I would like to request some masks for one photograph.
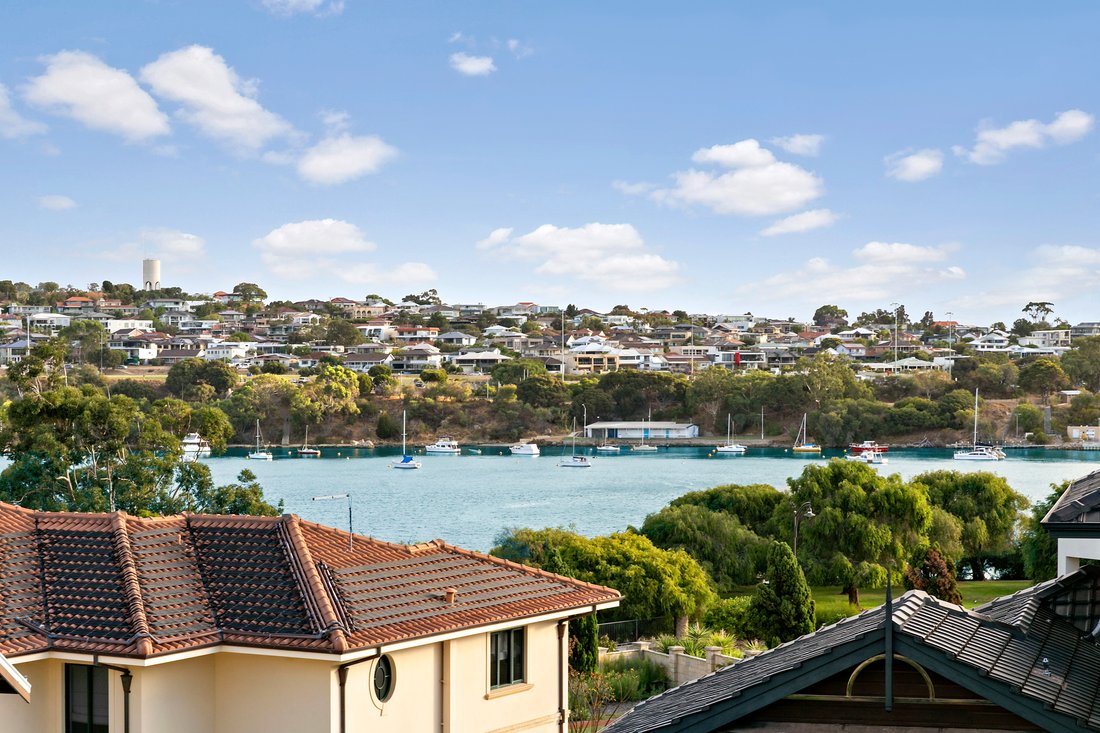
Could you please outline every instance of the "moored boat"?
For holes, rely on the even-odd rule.
[[[516,443],[509,448],[512,455],[535,456],[541,455],[538,445],[534,443]]]
[[[457,442],[448,436],[439,436],[434,443],[425,446],[425,452],[429,454],[439,454],[458,455],[461,451]]]
[[[185,435],[181,442],[181,448],[185,457],[194,458],[200,456],[210,455],[211,449],[209,442],[204,439],[196,431]]]

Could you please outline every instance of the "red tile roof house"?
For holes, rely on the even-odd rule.
[[[100,733],[336,733],[340,731],[565,731],[567,724],[567,625],[570,618],[618,605],[621,596],[615,591],[435,542],[409,546],[388,543],[300,520],[297,516],[269,517],[190,515],[140,519],[123,513],[91,514],[38,512],[0,503],[0,694],[0,713],[0,730],[24,733],[79,730]]]

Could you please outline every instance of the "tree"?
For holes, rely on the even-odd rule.
[[[1013,490],[1005,479],[988,472],[963,473],[955,471],[934,471],[921,474],[913,478],[911,482],[924,487],[931,505],[940,507],[959,519],[962,527],[962,556],[958,558],[959,564],[969,567],[974,580],[984,580],[986,557],[1007,551],[1013,543],[1020,512],[1029,505],[1027,498]]]
[[[99,354],[107,345],[107,334],[104,326],[94,320],[76,320],[58,332],[58,336],[70,346],[73,360],[82,363],[90,361],[96,362]]]
[[[962,597],[959,590],[955,573],[951,563],[943,558],[935,548],[930,547],[915,554],[909,566],[904,573],[905,589],[910,590],[922,590],[932,596],[957,605],[962,605]]]
[[[520,382],[516,387],[517,399],[535,407],[564,407],[569,399],[569,390],[559,379],[548,374],[535,374]]]
[[[615,619],[674,617],[678,628],[686,628],[688,618],[699,618],[715,597],[705,572],[686,552],[657,549],[648,538],[631,532],[619,533],[590,539],[566,530],[546,528],[541,530],[523,529],[507,530],[499,536],[492,555],[542,568],[554,550],[560,553],[562,559],[578,579],[615,588],[625,596],[619,608],[608,613]]]
[[[571,671],[582,673],[593,673],[597,671],[599,658],[598,645],[598,626],[596,614],[592,613],[571,620],[569,624],[570,639],[569,650],[569,667]]]
[[[165,385],[169,391],[176,395],[182,395],[189,386],[200,384],[205,384],[211,387],[216,395],[224,395],[238,384],[239,378],[236,372],[226,361],[209,361],[196,358],[181,360],[170,368],[165,380]]]
[[[791,504],[776,508],[785,521],[792,521],[794,508],[808,501],[817,516],[800,524],[798,548],[803,554],[799,556],[814,584],[840,583],[848,594],[850,603],[858,607],[860,586],[882,586],[890,567],[902,567],[912,548],[926,542],[932,515],[924,486],[916,483],[904,483],[898,474],[884,477],[865,464],[834,460],[823,466],[807,466],[800,477],[788,480]]]
[[[772,542],[769,548],[765,581],[758,584],[753,594],[749,609],[751,622],[756,628],[761,639],[771,647],[815,631],[815,605],[802,570],[789,546],[784,543]]]
[[[254,283],[242,282],[233,287],[232,293],[239,296],[241,302],[247,305],[255,302],[261,303],[267,299],[268,295],[264,290]]]
[[[777,508],[783,506],[785,510],[787,500],[784,493],[767,484],[736,485],[732,484],[714,487],[706,490],[690,492],[679,497],[670,502],[671,507],[692,506],[700,506],[714,512],[726,513],[738,519],[740,523],[760,536],[771,537],[785,531],[787,526],[785,519],[778,527],[772,524]]]
[[[450,323],[446,317],[441,313],[437,312],[432,314],[429,317],[426,323],[427,326],[437,328],[442,333],[448,331],[450,328]]]
[[[816,326],[830,328],[847,325],[848,312],[836,305],[822,305],[815,310],[812,321]]]
[[[1028,579],[1038,582],[1057,577],[1057,542],[1041,524],[1042,520],[1061,496],[1068,488],[1071,482],[1065,481],[1060,484],[1052,484],[1050,493],[1041,501],[1036,502],[1029,517],[1025,520],[1020,542],[1020,548],[1023,559],[1025,574]]]
[[[336,345],[349,346],[353,346],[363,342],[365,339],[361,331],[348,321],[342,318],[330,318],[325,326],[324,339],[327,343]]]
[[[375,430],[377,437],[383,440],[389,440],[401,434],[401,430],[395,419],[391,417],[387,412],[381,411],[378,417]]]
[[[499,384],[512,384],[516,385],[528,378],[537,375],[544,375],[548,373],[544,363],[534,359],[513,359],[501,362],[493,367],[490,372],[491,378]]]
[[[1090,336],[1073,339],[1071,350],[1062,355],[1061,362],[1066,373],[1076,384],[1085,386],[1095,392],[1100,392],[1100,336]]]
[[[1030,393],[1043,395],[1045,403],[1049,402],[1050,393],[1068,387],[1069,379],[1057,360],[1049,358],[1038,358],[1020,369],[1019,376],[1019,383],[1022,389]]]
[[[1034,301],[1026,304],[1022,309],[1033,321],[1045,320],[1045,318],[1053,313],[1053,302],[1035,302]]]
[[[685,504],[680,506],[670,506],[646,517],[640,532],[660,548],[684,550],[702,565],[716,585],[720,594],[729,594],[736,586],[752,584],[766,562],[768,541],[756,535],[731,514],[713,511],[698,505]]]

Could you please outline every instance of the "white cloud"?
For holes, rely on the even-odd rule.
[[[526,58],[534,54],[534,48],[528,44],[522,42],[517,39],[508,39],[505,44],[508,50],[512,53],[515,58],[520,59]]]
[[[764,297],[771,302],[796,302],[803,305],[824,302],[874,301],[889,298],[896,299],[936,284],[966,279],[966,272],[956,265],[930,266],[932,262],[942,261],[946,255],[945,248],[922,247],[914,245],[871,242],[853,251],[852,255],[862,263],[852,266],[835,265],[823,257],[810,258],[800,267],[792,271],[778,273],[759,281],[741,286],[740,292]]]
[[[72,198],[62,195],[45,195],[38,198],[38,206],[43,209],[58,211],[71,209],[77,206],[76,202]]]
[[[40,123],[28,120],[16,112],[11,106],[8,90],[4,85],[0,83],[0,138],[14,139],[46,132],[46,126]]]
[[[242,80],[223,58],[206,47],[194,45],[161,55],[157,60],[142,68],[140,78],[160,97],[179,103],[183,107],[177,114],[209,137],[224,141],[240,150],[255,151],[273,139],[293,135],[293,129],[284,119],[262,107],[256,100],[256,82]]]
[[[998,314],[1011,305],[1014,311],[1029,301],[1048,301],[1056,303],[1059,311],[1076,306],[1081,313],[1089,313],[1094,308],[1096,291],[1100,286],[1100,249],[1074,245],[1042,244],[1032,250],[1029,256],[1019,258],[1020,264],[1008,275],[997,280],[997,286],[986,290],[969,292],[951,301],[952,307],[960,309],[995,309]]]
[[[771,236],[792,233],[799,233],[830,226],[838,219],[838,215],[828,209],[814,209],[790,216],[775,222],[760,232],[764,236]]]
[[[456,71],[467,76],[485,76],[497,70],[491,56],[475,56],[460,52],[452,54],[449,58],[450,66]]]
[[[901,181],[912,182],[924,180],[940,173],[943,166],[943,153],[937,149],[922,149],[917,151],[903,150],[886,157],[884,161],[887,167],[886,175]]]
[[[1015,121],[1002,128],[995,128],[986,123],[979,127],[975,144],[971,150],[958,145],[953,148],[954,153],[980,165],[991,165],[1003,161],[1009,151],[1019,148],[1042,148],[1049,144],[1064,145],[1078,141],[1090,132],[1094,125],[1094,116],[1083,111],[1074,109],[1059,113],[1052,122],[1046,123],[1033,119]]]
[[[344,0],[332,0],[328,2],[324,0],[262,0],[263,6],[271,13],[281,16],[290,16],[301,13],[308,13],[320,16],[337,15],[344,11]]]
[[[507,242],[511,236],[514,230],[510,227],[501,227],[493,230],[488,237],[477,242],[476,245],[478,249],[489,249]]]
[[[694,162],[719,164],[734,170],[720,174],[693,169],[673,173],[675,187],[655,190],[649,194],[657,202],[678,205],[704,205],[717,213],[751,216],[773,215],[794,210],[823,195],[825,186],[820,178],[797,165],[778,161],[753,138],[730,145],[718,145],[696,151],[693,156]]]
[[[362,254],[375,251],[377,246],[367,239],[359,227],[346,221],[333,219],[323,219],[288,223],[253,241],[253,246],[260,252],[261,260],[277,276],[296,280],[316,278],[336,279],[354,284],[379,284],[389,282],[414,283],[429,282],[435,279],[435,275],[428,266],[422,263],[411,262],[383,268],[376,264],[358,259]]]
[[[474,37],[467,35],[460,31],[455,31],[448,38],[448,43],[464,43],[469,45],[474,43]]]
[[[756,139],[747,139],[730,145],[718,145],[698,150],[692,156],[693,162],[703,164],[712,163],[732,168],[753,167],[767,166],[775,162],[775,157],[771,152],[761,147]]]
[[[792,154],[811,156],[817,156],[825,139],[825,135],[817,134],[795,134],[790,136],[769,138],[769,142]]]
[[[538,262],[534,273],[558,277],[567,276],[599,287],[623,291],[641,291],[666,288],[681,281],[679,264],[650,251],[637,230],[630,224],[589,223],[577,228],[568,228],[545,224],[524,235],[511,237],[511,229],[498,228],[478,244],[479,249],[503,251],[513,257]]]
[[[142,141],[168,134],[170,130],[168,119],[159,109],[153,98],[142,89],[128,72],[109,66],[93,55],[80,51],[64,51],[42,59],[47,66],[45,74],[31,79],[23,90],[24,98],[30,103],[70,117],[91,128],[117,134],[131,141]]]
[[[658,187],[654,184],[646,182],[629,182],[621,180],[612,181],[612,187],[621,192],[627,195],[643,195],[651,192]]]
[[[90,254],[93,258],[125,263],[137,263],[144,258],[153,258],[161,260],[163,264],[171,266],[173,274],[200,272],[205,265],[206,255],[205,240],[200,236],[172,228],[146,228],[139,231],[135,239],[112,249],[100,249]]]
[[[397,149],[387,144],[378,136],[356,136],[343,134],[326,138],[304,152],[297,166],[299,175],[308,182],[321,185],[331,185],[343,183],[377,171],[387,162],[397,155]]]

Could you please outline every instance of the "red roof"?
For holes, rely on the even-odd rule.
[[[616,591],[447,545],[439,540],[410,547],[357,536],[349,551],[348,533],[291,516],[269,517],[188,514],[144,519],[121,512],[98,514],[38,512],[0,502],[0,653],[10,657],[51,649],[93,654],[149,657],[222,643],[334,653],[414,639],[620,600]],[[444,593],[449,587],[458,591],[450,603]]]

